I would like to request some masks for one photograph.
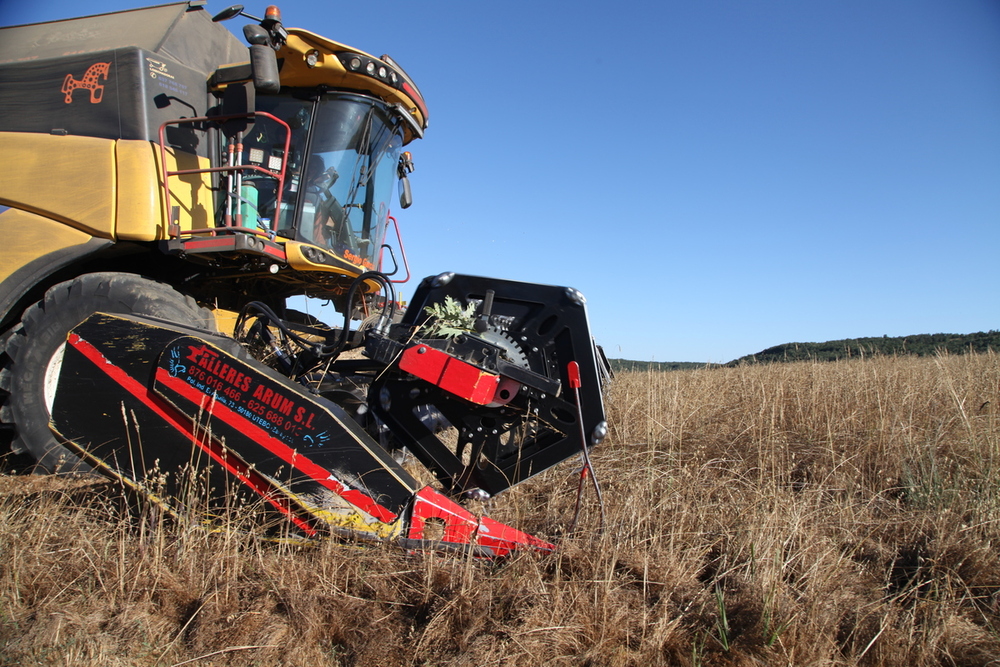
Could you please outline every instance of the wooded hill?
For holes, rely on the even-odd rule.
[[[928,356],[943,352],[954,355],[969,353],[1000,352],[1000,330],[967,334],[922,334],[898,337],[870,337],[811,343],[788,343],[772,347],[755,354],[743,356],[723,365],[732,367],[746,364],[803,361],[833,361],[841,359],[877,356]],[[721,366],[717,364],[693,362],[650,362],[619,359],[608,359],[614,372],[629,371],[662,371],[685,370]]]
[[[929,356],[943,352],[955,355],[969,353],[1000,352],[1000,331],[992,330],[988,332],[979,332],[968,334],[922,334],[899,337],[879,337],[837,340],[818,343],[789,343],[769,348],[756,354],[744,356],[731,362],[727,366],[757,363],[786,362],[810,360],[827,361],[878,355],[887,356]]]

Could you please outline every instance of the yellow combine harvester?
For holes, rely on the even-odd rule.
[[[591,338],[584,299],[573,289],[446,273],[423,280],[404,315],[398,312],[392,277],[402,262],[386,239],[399,231],[388,211],[398,183],[400,208],[411,202],[407,175],[414,167],[405,146],[423,135],[429,113],[414,81],[388,56],[376,57],[304,30],[284,27],[273,5],[259,19],[234,6],[211,18],[197,1],[33,25],[0,28],[0,238],[0,424],[13,452],[32,456],[40,472],[99,471],[175,511],[183,510],[182,470],[204,476],[214,505],[260,499],[304,535],[345,533],[421,545],[427,541],[487,555],[549,544],[463,509],[461,498],[492,496],[600,442],[606,431],[601,391],[606,365]],[[286,308],[286,298],[301,295],[332,300],[344,320],[331,327]],[[440,488],[422,487],[395,461],[392,451],[407,448],[437,476]],[[251,20],[243,29],[250,51],[217,22],[241,16]]]

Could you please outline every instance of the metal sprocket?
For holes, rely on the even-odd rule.
[[[524,368],[531,368],[527,357],[520,346],[508,332],[498,329],[491,325],[488,330],[478,335],[488,342],[502,349],[508,361]]]

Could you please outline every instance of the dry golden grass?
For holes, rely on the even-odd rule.
[[[76,484],[48,485],[7,478],[0,485],[0,664],[113,665],[1000,665],[1000,364],[996,354],[932,359],[887,358],[619,376],[608,398],[612,435],[592,456],[606,499],[607,525],[599,535],[597,507],[589,490],[577,535],[562,536],[572,517],[578,472],[568,463],[495,499],[491,515],[561,543],[554,555],[523,554],[498,564],[327,543],[310,547],[260,542],[231,533],[212,533],[157,521],[149,512],[138,520],[99,500],[107,491]]]

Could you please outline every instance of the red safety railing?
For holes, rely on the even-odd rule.
[[[402,239],[397,220],[393,216],[389,215],[387,220],[391,221],[396,233],[397,241],[404,268],[406,272],[405,278],[401,279],[390,279],[394,283],[404,283],[409,281],[411,276],[405,251],[403,244]],[[383,243],[379,256],[379,270],[381,270],[384,251],[387,245]],[[394,273],[388,275],[395,275],[395,270]]]
[[[226,202],[226,212],[220,225],[204,229],[188,230],[185,234],[195,235],[202,234],[216,235],[220,233],[233,232],[250,233],[273,238],[277,230],[281,209],[281,199],[284,188],[291,138],[291,130],[288,124],[271,114],[264,112],[254,112],[243,114],[186,118],[168,121],[159,127],[159,142],[163,189],[163,219],[167,221],[170,238],[177,238],[182,235],[177,221],[172,219],[170,211],[176,200],[179,207],[181,202],[170,189],[170,178],[183,175],[213,173],[229,174],[225,188]],[[243,132],[237,132],[227,145],[227,165],[205,168],[168,170],[167,165],[167,147],[165,136],[168,127],[199,123],[203,125],[217,126],[225,122],[242,119],[255,120],[259,117],[270,119],[284,129],[285,139],[280,170],[275,171],[252,163],[242,164],[243,142]],[[276,180],[276,196],[274,204],[274,213],[269,230],[263,230],[256,224],[251,227],[244,226],[241,211],[241,194],[242,180],[244,172],[255,172]],[[199,127],[199,131],[207,131],[206,127]],[[234,199],[236,206],[233,215]]]

